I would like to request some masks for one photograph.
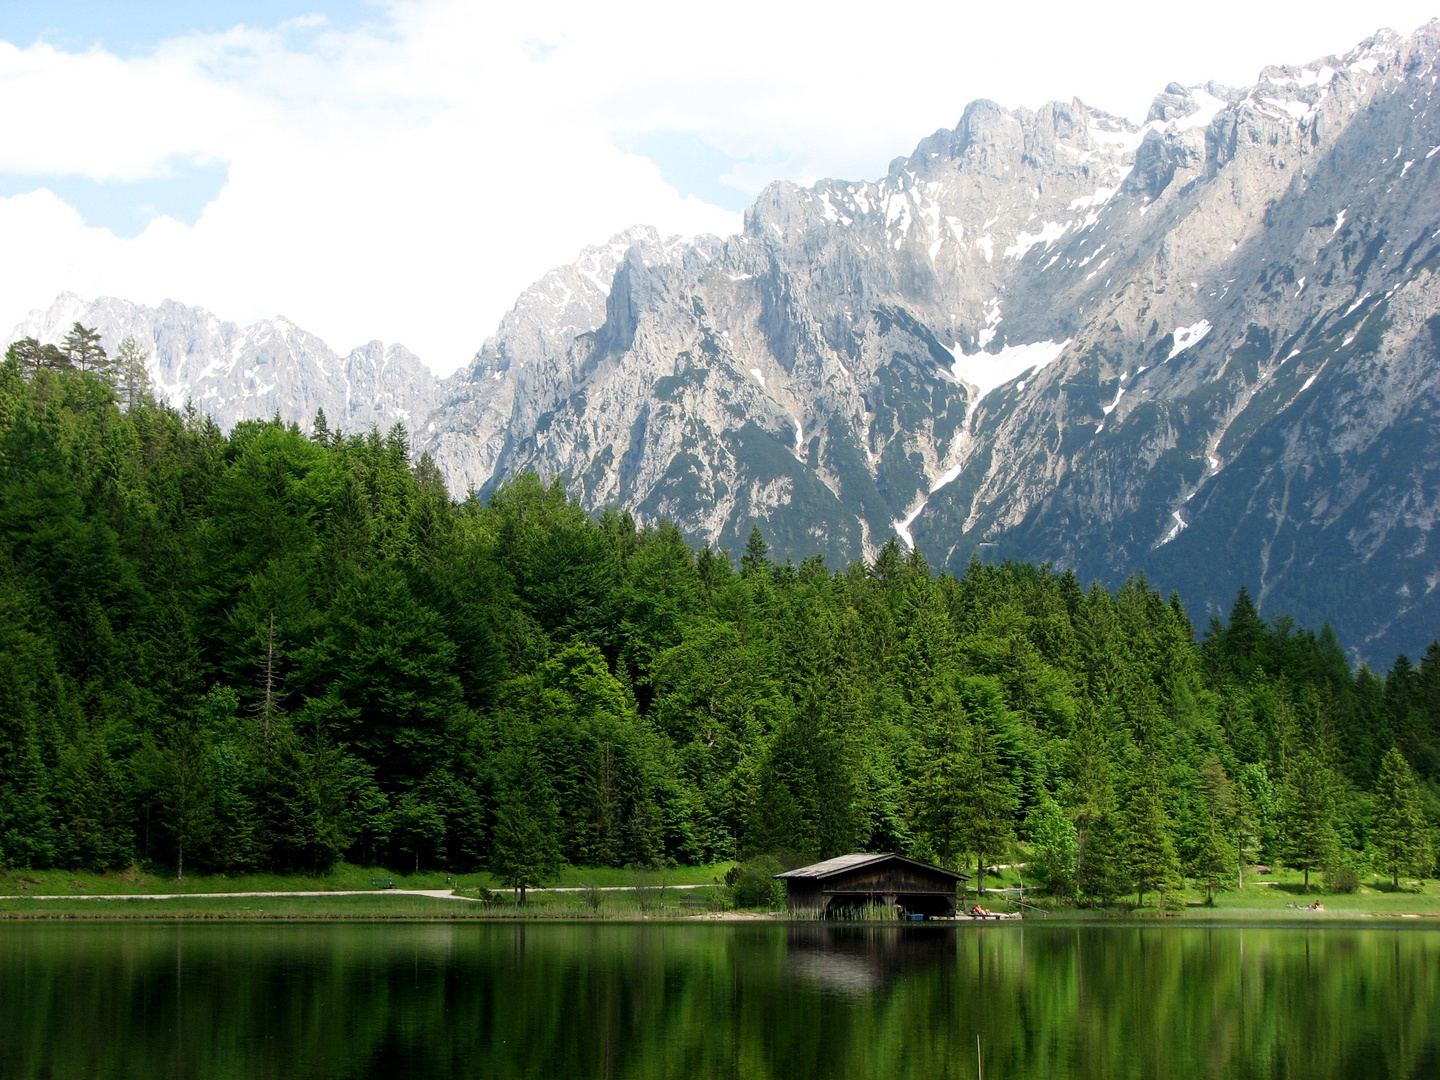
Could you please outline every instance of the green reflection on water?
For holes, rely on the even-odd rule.
[[[512,1077],[974,1078],[979,1034],[987,1079],[1203,1077],[1440,1077],[1440,933],[1421,930],[1058,926],[918,927],[573,924],[111,925],[0,925],[0,1074],[7,1078]]]

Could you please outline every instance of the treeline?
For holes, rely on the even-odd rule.
[[[397,867],[492,868],[532,885],[562,860],[589,865],[648,865],[770,855],[786,863],[855,850],[894,850],[959,866],[993,862],[1022,844],[1053,891],[1088,901],[1172,890],[1186,878],[1220,888],[1256,859],[1345,878],[1373,866],[1394,877],[1430,873],[1440,794],[1440,645],[1383,673],[1351,669],[1334,634],[1261,619],[1247,594],[1199,640],[1180,603],[1134,579],[1114,594],[1039,566],[972,564],[963,578],[935,574],[891,540],[871,564],[773,563],[758,528],[740,558],[689,546],[671,524],[641,528],[620,512],[593,518],[532,476],[456,505],[428,458],[413,465],[405,431],[338,433],[318,415],[310,435],[278,421],[240,423],[227,437],[208,417],[159,405],[135,382],[134,363],[63,362],[22,341],[0,363],[0,865],[107,869],[137,862],[181,871],[322,870],[340,859]]]

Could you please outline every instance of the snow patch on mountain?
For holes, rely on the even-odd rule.
[[[1212,325],[1207,319],[1202,319],[1188,326],[1178,327],[1173,334],[1173,344],[1166,358],[1169,361],[1200,342],[1212,330]]]
[[[993,390],[1033,370],[1037,371],[1056,361],[1073,340],[1068,338],[1062,341],[1039,341],[1018,345],[1008,345],[995,352],[980,351],[966,355],[956,345],[949,349],[953,358],[951,373],[955,379],[975,389],[971,403],[972,409]]]

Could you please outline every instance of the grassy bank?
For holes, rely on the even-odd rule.
[[[1283,871],[1277,874],[1246,879],[1244,887],[1217,890],[1209,903],[1204,889],[1188,888],[1179,894],[1177,907],[1170,908],[1163,914],[1185,918],[1230,919],[1291,917],[1322,920],[1328,917],[1411,916],[1440,918],[1440,882],[1402,881],[1400,889],[1393,889],[1388,881],[1368,876],[1353,893],[1327,892],[1319,875],[1312,875],[1310,891],[1305,891],[1301,873]],[[1062,914],[1071,917],[1153,917],[1161,914],[1155,892],[1146,895],[1145,907],[1139,907],[1134,893],[1108,908],[1078,910],[1045,897],[1032,896],[1028,899],[1053,917]],[[1012,906],[999,896],[986,899],[986,906],[996,910],[1010,910]],[[1309,904],[1321,904],[1323,911],[1307,910]],[[974,902],[972,893],[965,902]]]
[[[10,897],[0,898],[0,920],[39,918],[89,920],[117,919],[360,920],[419,919],[469,920],[682,917],[708,912],[725,906],[718,888],[679,891],[645,888],[603,893],[594,904],[578,893],[532,893],[525,905],[517,905],[507,894],[493,904],[391,893],[336,895],[321,892],[299,897],[225,897],[194,894],[168,899],[133,898],[40,900]]]
[[[1326,892],[1313,874],[1310,892],[1304,892],[1302,875],[1285,871],[1271,877],[1248,880],[1243,889],[1233,889],[1215,893],[1213,907],[1204,906],[1204,893],[1194,892],[1188,898],[1187,911],[1219,916],[1238,916],[1248,914],[1272,915],[1297,911],[1300,907],[1314,903],[1323,905],[1325,912],[1299,911],[1304,916],[1375,914],[1380,915],[1416,914],[1440,916],[1440,884],[1404,882],[1399,890],[1392,889],[1389,882],[1373,878],[1366,879],[1356,891],[1349,893]]]
[[[372,889],[374,880],[392,880],[396,889],[503,889],[501,882],[488,872],[455,875],[436,870],[405,874],[382,868],[356,866],[342,863],[326,874],[316,876],[268,874],[190,875],[179,881],[171,874],[147,872],[137,867],[102,873],[87,873],[64,870],[0,870],[0,898],[75,894],[117,896],[158,893],[273,892],[296,891],[328,892]],[[656,871],[610,868],[563,867],[557,879],[547,884],[559,887],[657,887],[663,885],[718,885],[732,864],[727,862],[708,866],[685,866]]]

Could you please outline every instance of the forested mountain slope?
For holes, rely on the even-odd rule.
[[[1437,514],[1437,261],[1440,257],[1440,114],[1434,110],[1440,23],[1404,39],[1385,31],[1345,54],[1263,71],[1253,87],[1168,86],[1140,127],[1073,101],[1030,112],[974,102],[954,130],[934,133],[878,181],[771,185],[748,212],[743,235],[686,244],[631,232],[528,291],[417,437],[458,490],[489,490],[529,469],[560,478],[587,509],[616,504],[647,522],[669,517],[691,538],[737,548],[755,521],[786,555],[858,559],[898,532],[937,564],[959,571],[974,553],[1046,561],[1116,586],[1137,569],[1182,589],[1197,611],[1222,612],[1240,583],[1251,585],[1262,608],[1333,622],[1361,657],[1423,647],[1440,617],[1440,566],[1429,544]]]
[[[227,435],[210,419],[140,399],[122,409],[102,375],[22,366],[13,353],[0,367],[0,866],[323,869],[339,858],[404,867],[542,866],[558,857],[597,866],[768,854],[798,859],[871,848],[973,865],[1026,841],[1052,890],[1090,900],[1174,887],[1183,875],[1224,884],[1238,854],[1317,870],[1369,864],[1397,874],[1430,871],[1429,835],[1440,818],[1440,645],[1381,674],[1350,670],[1335,636],[1259,619],[1247,596],[1198,645],[1182,606],[1135,579],[1113,593],[1031,565],[970,566],[962,577],[936,573],[892,538],[872,562],[776,564],[753,533],[740,560],[687,545],[677,527],[609,511],[598,519],[531,475],[496,488],[489,499],[453,504],[428,457],[413,466],[403,435],[306,433],[278,422],[241,422]]]

